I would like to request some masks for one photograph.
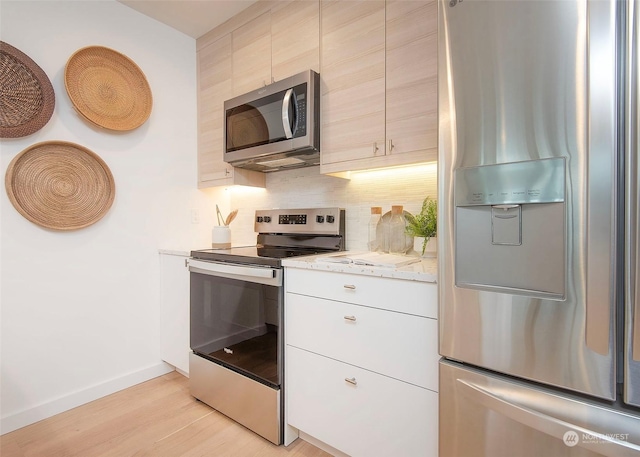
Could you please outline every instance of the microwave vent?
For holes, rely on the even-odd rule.
[[[305,161],[295,157],[286,157],[283,158],[265,161],[256,162],[256,164],[268,167],[284,167],[296,165],[300,165],[305,163]]]

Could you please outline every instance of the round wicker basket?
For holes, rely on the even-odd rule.
[[[50,119],[53,113],[55,105],[55,95],[53,87],[49,79],[42,69],[30,58],[24,53],[7,43],[0,41],[0,138],[17,138],[27,136],[41,129]]]
[[[130,131],[140,126],[149,118],[152,108],[152,96],[150,88],[142,70],[129,58],[109,48],[98,46],[91,46],[79,50],[70,57],[65,68],[65,84],[66,90],[76,110],[86,119],[98,126],[117,131]]]
[[[61,141],[49,141],[32,145],[17,155],[10,163],[5,176],[5,186],[9,199],[18,212],[33,223],[55,230],[74,230],[86,227],[100,220],[110,208],[115,198],[115,184],[110,169],[100,157],[91,151],[77,144]]]

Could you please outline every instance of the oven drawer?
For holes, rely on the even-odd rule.
[[[438,395],[434,392],[312,353],[287,346],[287,395],[289,424],[331,446],[354,457],[398,456],[409,457],[437,457],[437,433]]]
[[[363,275],[329,272],[314,270],[304,270],[292,268],[285,268],[285,286],[287,292],[318,297],[377,308],[385,309],[437,319],[437,284],[414,281],[376,277]]]
[[[435,391],[438,391],[438,335],[437,320],[346,303],[288,293],[286,297],[285,327],[286,331],[286,344],[291,345],[342,361]]]

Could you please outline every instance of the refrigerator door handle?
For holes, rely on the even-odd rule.
[[[637,2],[629,2],[628,7],[627,42],[628,62],[627,74],[626,126],[625,148],[626,152],[626,183],[625,187],[626,215],[625,228],[627,240],[625,256],[626,286],[625,296],[627,304],[628,318],[627,325],[631,325],[631,336],[632,360],[640,362],[640,293],[638,281],[638,263],[640,259],[638,244],[637,230],[640,225],[639,215],[637,206],[640,199],[640,190],[638,186],[638,173],[640,166],[637,156],[640,145],[639,135],[640,121],[638,114],[638,69],[640,57],[640,52],[638,44],[638,29],[640,22]]]
[[[567,432],[575,432],[577,436],[577,445],[588,450],[610,457],[637,457],[640,447],[632,443],[618,440],[613,437],[561,420],[517,402],[515,393],[510,399],[502,398],[481,386],[469,381],[457,378],[459,391],[470,400],[517,422],[556,438],[562,441],[571,440],[571,435]],[[585,435],[598,438],[596,440],[582,440]],[[608,445],[603,445],[605,441]]]
[[[640,97],[638,72],[640,65],[640,47],[639,43],[640,27],[640,15],[638,2],[627,2],[627,30],[627,64],[625,78],[625,158],[625,226],[624,278],[625,334],[624,363],[624,403],[640,406],[640,249],[638,235],[640,227],[640,214],[637,209],[640,202],[640,189],[638,182],[640,167],[638,156],[640,145],[640,117],[638,113],[638,105]]]

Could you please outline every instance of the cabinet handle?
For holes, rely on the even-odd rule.
[[[346,289],[355,290],[356,288],[356,286],[351,284],[345,284],[343,287]]]
[[[377,147],[377,142],[374,142],[373,147],[374,156],[376,153],[377,155],[377,153],[379,149],[378,145]]]
[[[389,143],[389,151],[390,153],[393,149],[394,148],[393,141],[390,139],[388,143]]]
[[[357,382],[355,377],[351,377],[353,378],[345,378],[345,381],[353,385],[357,385]]]
[[[225,169],[225,174],[227,177],[230,173],[230,170],[226,168]]]
[[[345,321],[346,320],[355,322],[356,321],[356,317],[354,316],[344,316]]]

